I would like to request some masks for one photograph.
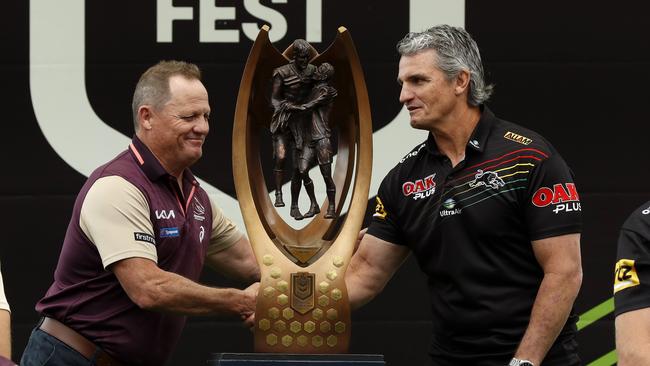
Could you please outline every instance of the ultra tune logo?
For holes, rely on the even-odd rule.
[[[403,183],[402,188],[402,193],[407,197],[412,195],[413,200],[417,200],[431,196],[435,193],[436,182],[435,184],[434,178],[436,174],[433,174],[421,179],[419,179],[413,182],[409,181]]]
[[[462,209],[456,207],[457,203],[453,198],[448,198],[448,199],[444,201],[442,205],[443,207],[444,208],[440,210],[440,216],[443,217],[456,215],[461,213]]]

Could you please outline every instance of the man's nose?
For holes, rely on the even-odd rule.
[[[194,132],[199,133],[205,135],[209,132],[209,121],[207,117],[203,117],[195,124],[194,128]]]
[[[405,104],[405,103],[413,98],[413,94],[406,85],[402,85],[400,93],[399,98],[400,103]]]

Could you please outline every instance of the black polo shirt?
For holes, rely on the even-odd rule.
[[[650,307],[650,200],[632,213],[622,226],[618,242],[617,261],[615,268],[614,286],[615,310],[616,315],[629,311]]]
[[[515,124],[498,119],[486,107],[482,107],[482,116],[469,140],[464,161],[452,168],[450,160],[439,152],[432,136],[405,156],[385,177],[378,192],[376,210],[368,233],[391,243],[408,246],[414,254],[421,268],[427,275],[432,302],[433,324],[432,354],[436,360],[446,358],[453,364],[466,361],[471,363],[492,357],[506,363],[513,354],[527,327],[532,307],[544,273],[534,256],[531,241],[581,231],[581,206],[572,173],[556,150],[540,135]],[[576,317],[572,316],[563,331],[562,339],[574,333]]]

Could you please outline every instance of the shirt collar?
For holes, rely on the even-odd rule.
[[[166,179],[174,178],[164,168],[159,161],[147,146],[136,136],[133,136],[132,142],[129,146],[129,152],[138,165],[149,179],[152,181],[156,181],[164,177],[168,177]],[[199,185],[195,177],[189,169],[185,169],[183,173],[183,180],[193,185]]]
[[[481,116],[477,124],[468,141],[467,148],[482,153],[484,150],[496,118],[486,105],[480,105],[481,112]],[[427,141],[427,150],[432,154],[438,156],[442,155],[438,148],[432,133],[429,133]]]
[[[479,152],[483,152],[487,143],[488,139],[494,125],[494,122],[496,118],[494,114],[489,109],[487,106],[480,106],[482,112],[481,117],[474,130],[468,142],[468,147]]]

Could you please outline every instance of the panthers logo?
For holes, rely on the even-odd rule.
[[[469,183],[470,187],[475,188],[483,185],[489,187],[493,189],[498,189],[504,186],[505,182],[500,178],[496,172],[489,171],[485,171],[478,169],[474,180]]]

